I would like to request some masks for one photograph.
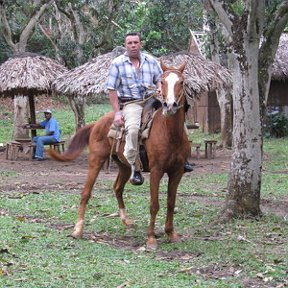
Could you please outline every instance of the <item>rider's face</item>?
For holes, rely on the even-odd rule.
[[[127,50],[128,56],[132,58],[137,58],[139,56],[140,50],[142,46],[139,36],[135,35],[134,36],[130,35],[131,36],[127,36],[125,40],[125,46]]]

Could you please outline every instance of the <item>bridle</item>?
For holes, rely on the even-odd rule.
[[[179,105],[181,102],[184,95],[184,90],[182,87],[182,91],[180,95],[177,100],[176,99],[173,105],[173,108],[175,111],[176,112],[184,106],[184,104]],[[178,76],[183,77],[181,73],[177,70],[176,69],[172,69],[170,70],[166,70],[162,75],[162,79],[166,78],[168,74],[173,73],[174,73]],[[162,96],[161,95],[158,99],[161,103],[163,108],[167,108],[167,103],[164,101]]]

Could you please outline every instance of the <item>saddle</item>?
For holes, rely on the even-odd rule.
[[[144,105],[142,114],[140,130],[139,131],[139,150],[140,164],[142,168],[143,172],[149,172],[149,163],[147,155],[144,145],[145,139],[148,139],[154,116],[157,110],[162,107],[161,102],[157,99],[152,97],[146,101]],[[107,137],[114,139],[116,147],[116,152],[118,152],[120,144],[125,142],[125,129],[117,127],[113,124],[112,124],[108,133]],[[112,155],[113,160],[117,161],[121,161],[116,155]]]

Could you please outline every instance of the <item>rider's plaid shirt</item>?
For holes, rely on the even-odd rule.
[[[138,99],[142,99],[144,95],[145,90],[149,87],[154,86],[159,82],[161,77],[162,71],[157,61],[151,56],[145,53],[140,54],[141,61],[139,69],[136,69],[132,64],[126,52],[124,54],[114,59],[111,65],[109,70],[108,79],[106,85],[106,89],[114,90],[118,90],[118,97],[123,99],[128,98]]]

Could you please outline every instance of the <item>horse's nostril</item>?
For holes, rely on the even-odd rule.
[[[168,106],[166,102],[165,103],[164,101],[163,106],[167,108]]]
[[[176,102],[174,102],[173,105],[174,108],[178,108],[176,107],[178,106]]]

